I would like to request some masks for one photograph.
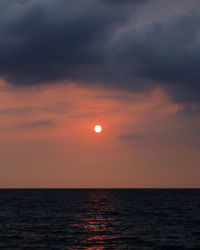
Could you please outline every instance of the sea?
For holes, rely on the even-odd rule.
[[[140,249],[144,250],[151,249],[200,249],[200,189],[0,189],[0,249],[127,249]]]

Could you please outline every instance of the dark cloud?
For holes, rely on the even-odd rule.
[[[101,0],[107,3],[114,4],[123,4],[121,5],[128,4],[132,4],[133,2],[136,3],[140,3],[146,1],[144,0]]]
[[[8,3],[7,9],[1,13],[0,20],[0,29],[1,33],[0,46],[0,74],[8,81],[14,84],[35,84],[43,82],[63,79],[74,80],[86,80],[88,74],[92,73],[92,67],[101,67],[106,59],[104,49],[107,38],[113,30],[120,25],[127,19],[128,9],[117,5],[113,4],[112,10],[108,8],[106,1],[91,0],[55,1],[42,1],[34,0],[22,1],[14,0],[12,5]]]
[[[154,22],[144,25],[140,28],[131,30],[125,33],[120,39],[120,44],[127,44],[123,48],[119,48],[119,53],[124,60],[128,59],[130,64],[136,61],[135,66],[136,70],[135,74],[146,79],[145,87],[161,87],[171,94],[172,94],[176,101],[187,102],[200,101],[200,72],[198,66],[200,62],[200,39],[199,41],[200,33],[200,14],[190,13],[190,15],[180,16],[169,19],[171,20],[160,22]],[[126,73],[130,75],[130,71]]]
[[[200,14],[192,12],[171,16],[166,20],[154,20],[142,25],[135,25],[134,19],[137,12],[137,7],[145,3],[154,1],[125,0],[62,0],[58,1],[52,0],[15,0],[9,1],[1,0],[0,5],[0,76],[14,85],[28,85],[63,80],[86,84],[102,84],[106,86],[121,88],[133,91],[142,91],[151,90],[157,87],[162,88],[173,96],[174,100],[180,102],[200,102],[200,72],[198,66],[200,62]]]

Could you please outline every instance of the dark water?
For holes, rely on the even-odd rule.
[[[167,249],[200,249],[200,189],[88,189],[8,189],[0,189],[0,249],[49,249],[53,248],[58,249]]]

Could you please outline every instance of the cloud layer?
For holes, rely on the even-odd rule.
[[[152,18],[147,22],[140,12],[146,5],[154,7],[157,1],[145,0],[141,1],[137,0],[63,0],[59,1],[51,0],[14,0],[10,1],[2,0],[0,4],[0,76],[13,85],[32,85],[63,80],[76,82],[80,84],[98,84],[135,91],[144,91],[156,88],[162,88],[173,97],[176,102],[200,102],[200,73],[199,69],[200,57],[200,16],[198,12],[198,6],[191,1],[194,11],[177,11],[176,15],[169,14],[166,19]],[[185,1],[175,1],[177,10]]]

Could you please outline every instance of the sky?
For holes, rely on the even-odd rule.
[[[187,188],[200,187],[200,41],[200,0],[89,0],[0,0],[0,175],[0,188],[7,188],[139,188]],[[102,133],[96,134],[93,129],[97,123],[103,127]]]

